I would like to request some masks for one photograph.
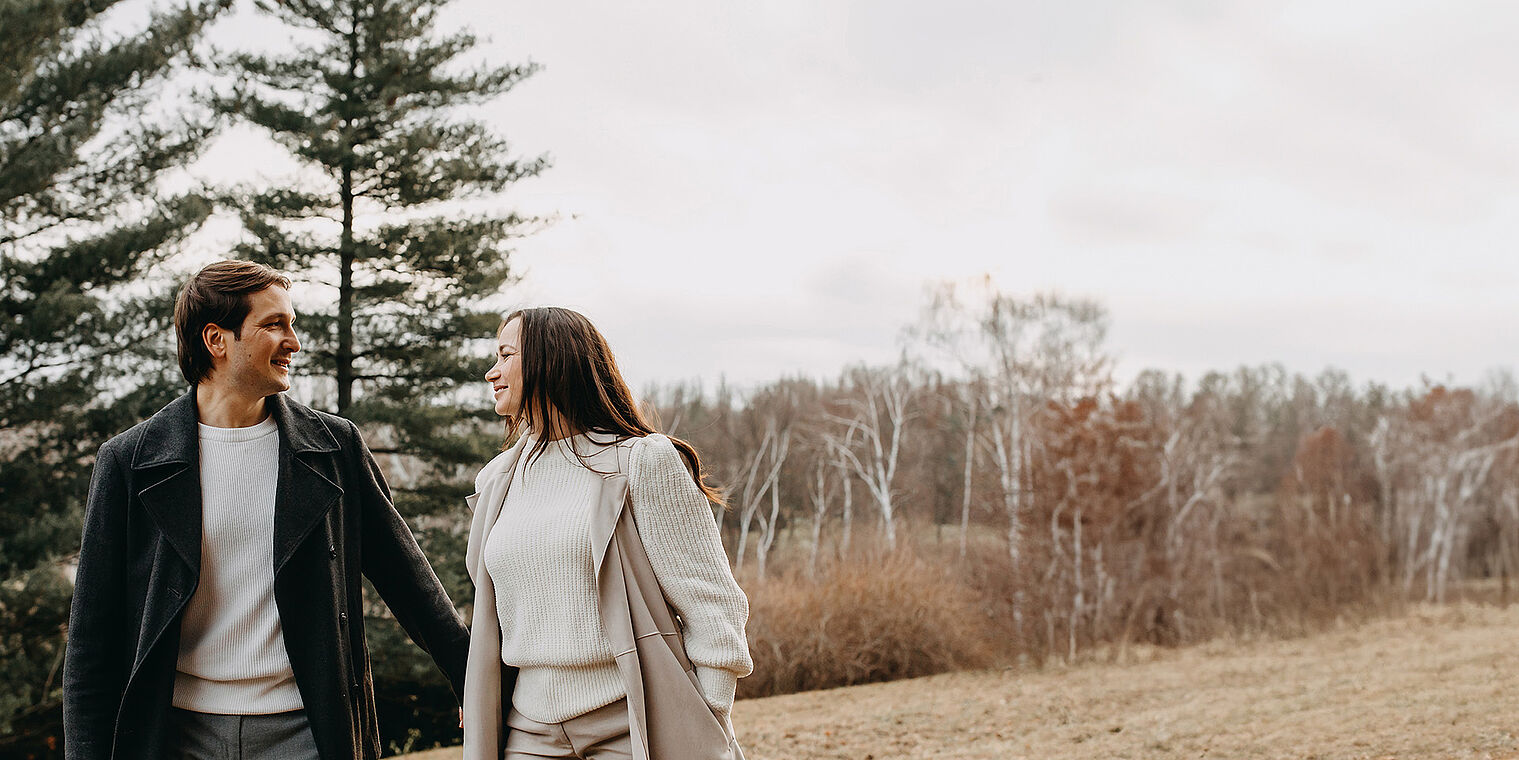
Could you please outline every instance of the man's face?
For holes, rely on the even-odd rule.
[[[293,329],[295,316],[287,290],[276,285],[249,296],[250,310],[241,327],[239,338],[227,334],[227,361],[224,370],[218,372],[228,385],[250,395],[265,396],[288,390],[291,356],[302,348]]]

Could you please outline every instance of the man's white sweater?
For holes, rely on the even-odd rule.
[[[538,458],[531,458],[532,440],[524,448],[500,514],[483,548],[484,563],[494,585],[501,627],[503,662],[520,668],[512,705],[526,717],[542,722],[560,722],[620,699],[626,693],[598,613],[590,528],[603,477],[587,468],[570,447],[587,458],[604,445],[584,435],[552,443]],[[737,678],[753,670],[744,631],[748,613],[748,601],[732,576],[709,505],[667,436],[653,435],[634,442],[628,471],[633,516],[659,585],[684,622],[685,645],[708,703],[717,713],[731,709]]]
[[[227,714],[269,714],[303,708],[287,653],[273,588],[273,529],[279,462],[279,429],[271,416],[257,425],[244,428],[220,428],[199,424],[202,521],[200,580],[183,616],[173,699],[174,706],[199,712]]]

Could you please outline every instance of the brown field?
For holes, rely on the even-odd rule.
[[[1053,666],[1032,672],[971,672],[742,701],[735,708],[735,723],[750,760],[928,758],[1142,758],[1160,760],[1188,758],[1368,758],[1519,758],[1519,606],[1410,606],[1406,614],[1292,640],[1211,643],[1180,650],[1138,649],[1072,666]],[[452,760],[457,749],[414,754],[413,760]]]

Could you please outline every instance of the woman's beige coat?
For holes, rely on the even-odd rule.
[[[661,592],[628,508],[628,460],[632,441],[624,441],[589,458],[588,465],[604,475],[599,506],[592,519],[592,541],[600,615],[627,691],[630,728],[635,760],[744,760],[728,720],[718,718],[706,704],[684,648],[677,620]],[[479,480],[480,490],[466,500],[474,511],[466,554],[467,567],[476,588],[464,697],[464,760],[498,760],[506,743],[505,722],[515,671],[501,663],[501,636],[493,587],[481,551],[500,511],[526,442],[525,438],[489,464]]]

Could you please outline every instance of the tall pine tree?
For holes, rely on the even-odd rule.
[[[500,96],[537,69],[532,65],[497,67],[466,64],[478,43],[473,34],[437,32],[437,16],[447,0],[264,0],[258,7],[293,28],[293,52],[238,54],[229,65],[239,84],[217,103],[218,109],[262,128],[302,164],[304,173],[289,184],[248,192],[235,201],[250,239],[237,253],[287,272],[317,295],[297,302],[305,348],[300,375],[322,377],[321,404],[362,424],[376,453],[395,452],[405,466],[391,471],[398,506],[412,523],[456,601],[469,598],[457,512],[468,487],[458,475],[488,460],[500,440],[481,422],[490,413],[482,395],[474,392],[488,360],[471,342],[492,335],[500,313],[487,302],[510,280],[509,244],[536,222],[505,210],[466,213],[459,200],[478,210],[515,182],[541,172],[545,160],[512,158],[505,142],[464,110]],[[451,740],[459,735],[446,688],[420,653],[406,645],[394,624],[371,627],[383,739],[397,747]]]
[[[208,134],[206,128],[153,117],[167,74],[186,60],[203,28],[222,8],[214,1],[159,11],[140,27],[113,36],[101,21],[118,0],[0,0],[0,313],[0,574],[0,757],[47,756],[61,751],[60,668],[71,585],[66,576],[67,558],[76,548],[92,458],[100,442],[163,402],[174,390],[161,350],[164,322],[142,308],[147,293],[133,285],[207,216],[211,204],[197,195],[164,195],[159,191],[162,174],[189,161]]]

